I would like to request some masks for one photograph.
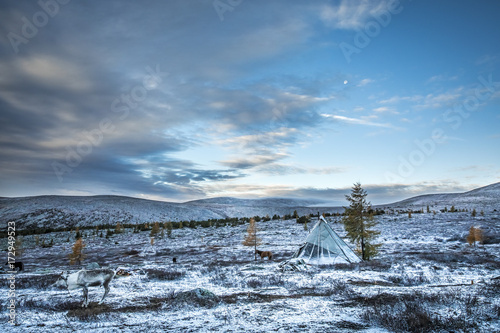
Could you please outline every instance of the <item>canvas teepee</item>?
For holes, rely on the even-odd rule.
[[[320,219],[311,231],[304,243],[293,256],[293,258],[300,258],[311,264],[329,264],[346,261],[350,263],[356,263],[362,261],[341,238],[335,233],[322,216],[320,216]]]

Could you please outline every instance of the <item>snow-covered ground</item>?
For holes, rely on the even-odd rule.
[[[150,244],[149,231],[133,234],[131,229],[107,239],[92,235],[87,231],[84,264],[94,262],[113,269],[121,267],[131,272],[130,276],[116,277],[111,284],[111,290],[103,305],[96,304],[103,292],[103,288],[90,288],[90,304],[88,309],[81,309],[82,292],[61,290],[50,286],[63,269],[77,270],[68,263],[74,236],[68,232],[43,235],[47,241],[52,238],[56,244],[50,248],[35,247],[34,235],[24,237],[25,251],[21,259],[25,265],[25,271],[16,276],[16,296],[17,326],[13,327],[4,319],[0,324],[1,332],[44,332],[61,331],[134,332],[138,331],[199,332],[384,332],[401,328],[414,331],[459,331],[500,332],[500,213],[498,207],[490,207],[473,219],[470,212],[412,214],[387,214],[378,216],[381,243],[380,254],[374,261],[357,265],[340,264],[332,267],[311,267],[305,272],[280,272],[278,264],[291,256],[309,233],[293,220],[279,220],[257,223],[262,244],[258,248],[274,252],[273,261],[254,261],[253,248],[242,245],[248,224],[220,227],[174,229],[171,238],[156,239],[154,246]],[[464,241],[471,225],[481,228],[489,238],[484,245],[470,246]],[[2,296],[1,311],[7,314],[7,275],[0,275]],[[343,226],[332,218],[331,227],[343,237]],[[6,248],[6,240],[2,239],[2,248]]]

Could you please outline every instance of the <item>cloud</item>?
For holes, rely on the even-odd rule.
[[[262,185],[240,184],[230,184],[224,186],[225,194],[238,197],[247,198],[272,197],[291,198],[316,199],[324,201],[324,206],[344,206],[349,205],[344,196],[351,193],[351,187],[334,188],[330,187],[297,187],[289,185]],[[382,185],[362,184],[362,187],[367,191],[368,195],[367,200],[374,205],[379,205],[388,204],[419,195],[441,193],[461,193],[472,189],[474,187],[461,185],[454,181],[448,180],[441,184],[435,183],[417,183],[405,185],[406,184]],[[207,193],[218,193],[222,188],[217,187],[207,186]]]
[[[349,30],[357,30],[363,28],[366,23],[370,20],[374,20],[373,16],[377,15],[386,10],[388,1],[373,1],[365,0],[357,1],[341,0],[338,5],[326,5],[322,7],[320,16],[324,23],[331,28]]]
[[[346,171],[346,168],[329,167],[321,168],[309,167],[305,167],[290,165],[275,163],[270,164],[259,167],[259,172],[266,174],[280,176],[280,175],[303,174],[328,175],[342,173]]]
[[[433,76],[426,81],[429,83],[435,82],[452,81],[456,80],[460,77],[457,75],[452,76],[442,75],[436,75],[434,76]]]
[[[269,153],[273,155],[263,155],[253,156],[250,158],[235,158],[231,160],[220,161],[221,164],[235,169],[248,169],[256,167],[260,167],[264,165],[269,164],[284,158],[288,156],[284,154],[272,154],[270,151]]]
[[[378,101],[381,104],[397,104],[403,102],[407,102],[412,103],[413,107],[419,109],[423,109],[444,108],[452,106],[462,98],[463,98],[464,92],[463,87],[458,87],[447,92],[438,94],[430,93],[426,95],[400,96],[394,96],[390,98]]]
[[[374,80],[367,78],[366,79],[362,79],[358,84],[357,86],[360,87],[362,87],[374,82],[375,82]]]
[[[377,107],[372,110],[378,113],[386,113],[399,114],[399,113],[391,108],[387,107]]]
[[[353,118],[337,115],[326,114],[322,114],[323,118],[328,118],[339,121],[340,122],[351,124],[368,126],[388,128],[401,130],[401,128],[399,128],[388,123],[379,123],[371,121],[367,119],[359,118]]]

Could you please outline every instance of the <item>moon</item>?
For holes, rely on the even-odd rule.
[[[345,86],[348,82],[346,79],[344,82],[344,84]]]

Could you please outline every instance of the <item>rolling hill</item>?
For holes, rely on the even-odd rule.
[[[228,197],[212,198],[181,203],[162,202],[121,196],[45,196],[10,198],[0,198],[0,222],[6,227],[8,221],[15,221],[17,229],[24,229],[34,227],[54,228],[123,223],[141,223],[157,221],[176,221],[218,219],[230,217],[242,217],[291,214],[295,209],[301,215],[320,212],[341,212],[343,207],[321,207],[320,201],[277,198],[251,199],[241,199]],[[377,206],[396,208],[421,208],[427,205],[437,208],[454,205],[458,208],[500,209],[500,183],[494,184],[463,193],[430,194],[411,198],[391,204]]]

